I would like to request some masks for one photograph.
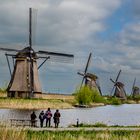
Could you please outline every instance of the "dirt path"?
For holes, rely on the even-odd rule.
[[[26,130],[41,131],[78,131],[82,130],[87,131],[113,131],[117,130],[115,131],[120,130],[135,131],[140,131],[140,126],[139,128],[137,127],[97,127],[99,128],[95,127],[91,127],[85,128],[87,127],[84,128],[80,127],[78,128],[25,128]]]

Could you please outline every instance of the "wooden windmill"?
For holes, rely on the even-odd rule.
[[[77,73],[83,77],[81,85],[81,88],[83,84],[85,81],[85,85],[90,87],[92,89],[97,89],[101,96],[102,94],[101,89],[99,83],[98,78],[95,74],[89,73],[87,73],[88,68],[91,60],[92,54],[93,53],[90,53],[88,59],[87,64],[86,62],[86,66],[84,72],[84,73],[79,72]]]
[[[131,95],[134,97],[138,96],[139,95],[140,95],[139,93],[140,91],[139,87],[135,86],[136,80],[136,78],[135,78],[133,83]]]
[[[41,86],[39,80],[38,69],[49,59],[50,61],[53,56],[60,58],[58,57],[62,57],[66,60],[65,61],[73,59],[74,56],[71,54],[67,54],[54,52],[44,51],[37,51],[36,53],[32,47],[32,10],[30,7],[29,12],[29,46],[28,46],[21,50],[14,49],[8,48],[0,48],[0,50],[8,52],[16,52],[16,54],[12,53],[8,54],[6,52],[6,56],[11,76],[11,80],[10,81],[7,89],[7,93],[8,97],[13,97],[30,98],[35,97],[33,96],[37,93],[42,93]],[[13,73],[11,70],[9,61],[8,57],[12,57],[14,61],[14,66]],[[38,58],[39,59],[43,59],[43,61],[38,67],[37,63]]]
[[[113,94],[113,96],[117,97],[121,99],[126,99],[126,93],[124,89],[124,84],[122,82],[118,82],[119,77],[121,73],[121,70],[120,70],[115,80],[115,81],[110,78],[110,79],[113,83],[114,84],[111,92],[111,96]],[[114,94],[112,93],[114,92]],[[114,89],[115,89],[116,90],[114,90]]]

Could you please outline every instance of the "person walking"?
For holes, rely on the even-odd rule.
[[[44,117],[44,111],[40,111],[42,112],[39,114],[40,123],[40,127],[43,127]]]
[[[31,127],[35,127],[36,125],[36,119],[37,117],[34,111],[33,111],[30,117],[31,117]]]
[[[61,116],[59,111],[58,108],[54,114],[54,117],[53,117],[55,125],[55,129],[56,127],[57,129],[60,122],[60,118]]]
[[[45,114],[46,124],[46,128],[47,126],[50,127],[51,125],[51,120],[52,114],[50,109],[49,107]]]

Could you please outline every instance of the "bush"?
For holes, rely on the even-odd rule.
[[[85,86],[83,87],[79,90],[76,91],[75,96],[78,103],[82,105],[87,105],[91,103],[92,102],[92,98],[93,94],[92,90],[89,89],[89,87]]]
[[[106,103],[106,101],[99,93],[96,89],[91,89],[87,86],[83,86],[81,89],[76,91],[74,95],[75,95],[77,102],[82,105],[88,105],[93,102],[100,103]]]
[[[96,103],[106,103],[107,102],[105,98],[101,96],[97,90],[95,89],[93,89],[92,92],[93,92],[92,101]]]
[[[120,99],[115,97],[111,98],[111,104],[114,105],[118,105],[122,104]]]

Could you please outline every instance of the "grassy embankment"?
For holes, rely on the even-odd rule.
[[[67,108],[72,108],[75,101],[73,96],[57,95],[49,95],[49,94],[47,95],[43,94],[41,98],[29,99],[22,99],[8,98],[6,97],[6,93],[0,93],[0,108],[21,109],[45,109],[49,107],[53,109],[60,108],[62,109]]]
[[[95,130],[89,131],[84,131],[84,129],[79,131],[36,131],[20,129],[17,130],[13,129],[1,128],[0,131],[0,139],[3,140],[39,140],[130,140],[134,139],[136,140],[140,140],[140,132],[139,130],[135,131],[129,130],[116,130],[94,131]]]
[[[107,97],[101,96],[100,96],[98,92],[93,90],[93,91],[86,87],[84,87],[80,90],[77,90],[74,95],[68,95],[50,94],[42,94],[41,97],[37,97],[33,99],[23,99],[17,98],[19,99],[11,98],[7,98],[6,95],[7,95],[5,91],[6,91],[5,88],[0,88],[0,108],[4,108],[21,109],[45,109],[49,107],[53,109],[57,109],[56,108],[60,109],[73,108],[74,105],[86,105],[88,107],[100,106],[107,105],[118,105],[127,103],[128,104],[133,104],[140,103],[140,96],[135,97],[135,98],[130,97],[129,96],[127,100],[121,100],[117,98],[106,96]]]
[[[45,109],[49,107],[53,109],[57,109],[55,108],[62,109],[73,108],[74,105],[79,103],[76,100],[74,95],[66,95],[48,94],[43,94],[41,98],[29,99],[22,99],[8,98],[6,97],[6,93],[1,93],[0,91],[0,108],[20,109]],[[140,102],[139,99],[135,100],[129,99],[125,101],[121,101],[121,100],[117,98],[105,97],[97,97],[95,101],[88,104],[88,107],[100,106],[105,105],[110,105],[110,104],[114,105],[118,105],[126,103],[131,104],[139,103]]]

